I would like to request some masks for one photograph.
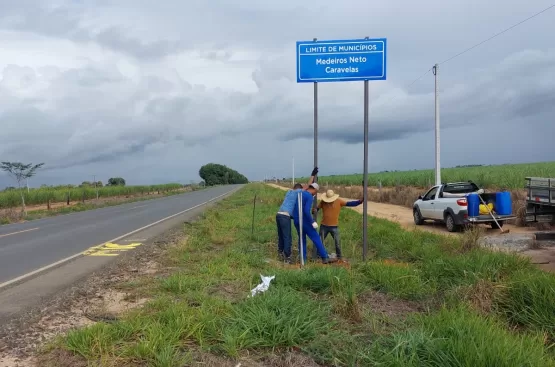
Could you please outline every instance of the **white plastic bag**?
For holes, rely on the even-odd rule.
[[[261,277],[262,282],[256,286],[256,287],[251,290],[251,297],[252,297],[258,293],[262,293],[269,289],[270,282],[275,278],[274,274],[273,276],[268,276],[268,277],[260,275]]]

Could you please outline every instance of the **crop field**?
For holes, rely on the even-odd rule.
[[[525,183],[525,177],[555,177],[555,162],[544,162],[540,163],[516,164],[446,168],[441,170],[443,182],[452,182],[472,180],[480,186],[485,188],[498,189],[520,189],[524,187]],[[428,187],[434,182],[434,169],[427,170],[397,171],[374,173],[369,174],[369,186],[377,186],[381,183],[382,186],[405,186]],[[331,185],[361,185],[363,174],[353,174],[351,175],[342,175],[320,176],[318,182]],[[302,178],[298,181],[305,181],[309,178]]]
[[[73,201],[80,200],[88,200],[96,198],[96,189],[92,187],[81,188],[75,187],[73,188],[48,188],[32,189],[28,192],[24,188],[23,192],[26,205],[39,205],[46,204],[49,199],[51,203],[67,201],[69,196],[69,200]],[[123,196],[131,196],[144,195],[155,192],[159,192],[164,193],[181,189],[183,185],[175,183],[169,184],[146,186],[106,186],[98,189],[99,198],[105,198]],[[0,209],[4,209],[16,207],[21,205],[21,190],[14,189],[0,192]]]

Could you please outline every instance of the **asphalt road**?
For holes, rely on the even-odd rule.
[[[84,251],[93,246],[99,245],[174,215],[197,207],[213,199],[240,188],[236,185],[219,187],[156,199],[131,203],[61,216],[48,218],[17,224],[0,226],[0,284],[4,283]]]

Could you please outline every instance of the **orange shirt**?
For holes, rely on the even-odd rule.
[[[323,215],[322,222],[321,220],[321,225],[332,226],[338,226],[339,221],[339,217],[340,211],[342,207],[346,206],[347,202],[339,198],[331,203],[325,203],[327,202],[319,201],[318,208],[322,209]]]

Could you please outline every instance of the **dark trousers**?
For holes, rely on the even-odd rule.
[[[319,256],[323,259],[328,259],[328,255],[326,250],[322,243],[317,231],[312,227],[311,223],[308,225],[303,225],[303,255],[305,263],[307,261],[306,242],[307,235],[313,243],[316,250]],[[299,223],[294,223],[296,229],[299,236],[299,241],[298,245],[299,249],[299,255],[300,253],[300,232]]]
[[[334,239],[335,243],[336,254],[338,258],[342,257],[341,251],[340,240],[340,235],[339,230],[337,226],[331,226],[321,225],[319,233],[323,243],[328,234],[331,234],[332,238]]]
[[[276,216],[276,221],[278,236],[278,252],[283,253],[286,258],[289,258],[291,255],[292,239],[291,226],[291,217],[286,215],[281,214],[277,213]]]

